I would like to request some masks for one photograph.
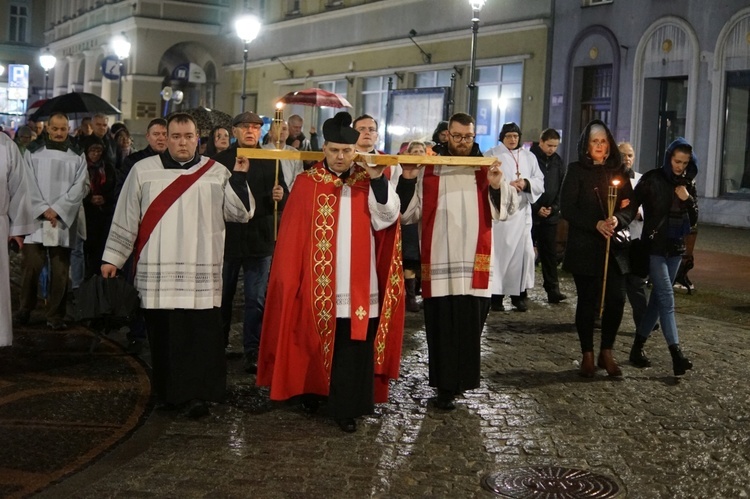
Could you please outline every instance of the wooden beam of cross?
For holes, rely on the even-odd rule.
[[[397,164],[421,164],[474,167],[479,166],[491,166],[497,159],[493,157],[453,156],[427,156],[372,154],[358,154],[354,159],[358,162],[364,162],[370,165],[384,165],[389,166]],[[323,152],[279,150],[252,148],[239,148],[236,155],[254,159],[322,161],[324,157]]]

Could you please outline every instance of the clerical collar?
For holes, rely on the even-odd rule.
[[[326,159],[323,162],[326,169],[328,171],[333,175],[337,176],[342,182],[344,181],[350,176],[351,172],[351,167],[347,170],[341,173],[338,173],[332,170],[329,166]]]
[[[166,169],[188,169],[195,165],[199,163],[201,159],[200,155],[196,153],[191,160],[183,163],[179,162],[172,158],[168,149],[162,153],[158,154],[161,160],[163,165]]]

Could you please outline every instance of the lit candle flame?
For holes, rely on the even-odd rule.
[[[612,183],[614,187],[617,187],[619,185],[620,181],[618,180],[613,180]]]
[[[281,102],[277,102],[276,107],[277,110],[281,110],[283,108],[284,104]]]

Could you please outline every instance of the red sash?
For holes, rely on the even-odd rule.
[[[210,158],[205,165],[192,174],[186,174],[180,175],[165,188],[152,202],[147,209],[140,224],[135,244],[133,255],[133,269],[134,274],[141,253],[149,238],[155,228],[166,212],[179,197],[214,165],[215,161]]]
[[[351,339],[363,341],[367,339],[367,332],[370,316],[370,286],[371,270],[370,266],[371,242],[371,227],[369,210],[367,206],[367,198],[369,194],[369,181],[355,183],[351,188],[351,232],[352,250],[357,252],[350,255],[350,297]],[[340,226],[338,230],[343,230]],[[360,201],[363,196],[364,200]]]
[[[489,285],[491,247],[492,243],[492,220],[491,209],[489,205],[488,192],[487,168],[483,167],[475,170],[478,204],[478,233],[472,277],[472,287],[476,289],[488,289]],[[425,167],[423,178],[422,237],[421,243],[422,251],[422,273],[421,277],[423,297],[428,298],[432,297],[431,280],[431,252],[436,214],[438,206],[439,185],[440,177],[434,174],[434,165],[429,165]],[[459,235],[453,236],[446,234],[440,237],[462,237]]]

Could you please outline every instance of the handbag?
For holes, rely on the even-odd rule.
[[[667,217],[665,216],[651,233],[648,237],[631,240],[629,250],[629,257],[630,273],[641,278],[646,278],[649,274],[651,245],[654,238],[665,221]]]

